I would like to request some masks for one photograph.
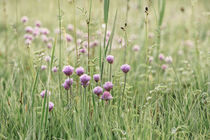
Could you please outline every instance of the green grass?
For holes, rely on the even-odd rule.
[[[134,139],[138,140],[157,139],[198,139],[206,140],[210,138],[210,115],[209,111],[210,105],[210,80],[210,58],[210,52],[209,48],[210,40],[210,29],[209,18],[210,6],[208,0],[188,0],[184,1],[164,0],[153,1],[131,0],[59,0],[55,1],[49,0],[15,0],[17,1],[1,0],[0,5],[0,103],[0,139],[4,140],[29,139],[104,139]],[[51,50],[39,39],[35,39],[28,47],[24,42],[25,26],[30,26],[34,27],[34,20],[40,20],[43,27],[47,27],[50,31],[50,35],[53,39],[53,46]],[[62,84],[67,77],[61,72],[64,65],[70,65],[76,68],[82,66],[91,77],[90,85],[85,89],[80,85],[79,78],[75,73],[70,77],[74,79],[72,91],[68,98]],[[99,85],[103,86],[104,82],[111,80],[114,86],[111,92],[113,99],[107,102],[99,99],[93,92],[93,88]],[[173,60],[172,64],[167,64],[168,68],[164,72],[160,67],[167,62],[157,59],[160,52],[167,56],[172,56]],[[88,42],[88,55],[79,53],[82,46],[76,43],[78,39],[82,39],[82,43]],[[125,75],[119,68],[125,63],[129,64],[132,70]],[[101,74],[102,82],[96,84],[92,78],[93,74]],[[106,61],[106,56],[112,54],[115,59],[111,67]],[[74,39],[69,44],[64,38],[66,33],[71,34]],[[50,91],[52,95],[41,98],[40,93],[44,90]],[[29,20],[27,25],[21,23],[21,16],[28,16]],[[120,38],[125,40],[125,49],[116,41]],[[52,112],[48,111],[49,101],[55,103]],[[99,43],[98,47],[90,48],[91,44],[96,39]],[[74,25],[74,31],[70,32],[67,28],[68,23]],[[140,45],[140,50],[134,53],[133,49],[134,44]],[[51,61],[47,63],[43,58],[47,55],[51,56]],[[57,73],[50,71],[55,65],[59,68]],[[106,44],[106,33],[111,31],[110,38]],[[81,37],[76,31],[82,31],[84,36],[88,35],[88,37]],[[40,70],[41,65],[48,65],[45,71]],[[155,59],[150,64],[147,59],[151,56]],[[56,28],[61,29],[59,34],[53,33]],[[149,7],[147,16],[145,12],[145,6]],[[150,33],[154,33],[154,37],[148,37]],[[101,28],[104,23],[106,28]],[[193,43],[191,47],[189,42]]]

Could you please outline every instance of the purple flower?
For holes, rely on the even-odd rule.
[[[165,58],[165,61],[168,63],[172,63],[173,60],[171,56],[169,56]]]
[[[105,91],[102,96],[101,99],[108,101],[109,100],[113,99],[112,95],[107,91]]]
[[[73,83],[73,79],[71,78],[67,78],[69,79],[66,79],[62,86],[67,90],[69,90],[70,87]]]
[[[140,50],[140,46],[138,45],[134,45],[133,47],[133,51],[138,52]]]
[[[164,70],[165,71],[168,67],[166,64],[164,64],[161,66],[162,70]]]
[[[44,70],[48,67],[46,65],[42,65],[41,68],[41,70]]]
[[[54,103],[50,102],[49,103],[49,111],[53,111],[52,110],[54,107]]]
[[[81,84],[85,87],[89,85],[89,80],[90,82],[91,77],[86,74],[82,74],[84,75],[80,76],[80,80]]]
[[[26,23],[28,21],[28,17],[27,16],[23,16],[21,19],[21,22]]]
[[[90,47],[92,48],[98,46],[99,43],[96,39],[94,42],[90,43]]]
[[[46,62],[50,62],[51,58],[50,56],[45,56],[45,60]]]
[[[110,55],[109,54],[106,58],[107,62],[111,64],[113,64],[114,60],[114,56]]]
[[[98,86],[93,89],[94,95],[95,93],[98,97],[99,96],[103,93],[103,89],[99,86]]]
[[[68,65],[69,66],[64,66],[63,71],[63,73],[67,76],[71,76],[73,74],[74,70],[74,68],[72,66]]]
[[[25,29],[26,32],[29,33],[33,33],[33,28],[31,26],[27,26]]]
[[[162,62],[165,58],[166,57],[162,54],[159,54],[159,58]]]
[[[127,64],[125,64],[121,66],[121,70],[125,73],[126,73],[130,71],[130,66]]]
[[[41,28],[40,32],[44,35],[47,35],[51,32],[46,28]]]
[[[52,47],[52,43],[49,42],[47,45],[47,48],[51,49]]]
[[[37,27],[41,27],[41,22],[37,20],[35,23],[36,28]]]
[[[84,73],[84,68],[82,67],[78,67],[76,70],[76,74],[79,76],[83,75]]]
[[[40,94],[41,97],[44,98],[46,91],[47,91],[48,94],[46,95],[50,96],[51,94],[51,92],[49,91],[45,90],[43,90]]]
[[[81,48],[83,49],[80,49],[80,53],[84,53],[82,54],[86,53],[86,49],[85,48]]]
[[[31,40],[27,39],[26,38],[25,43],[26,45],[30,45],[31,44]]]
[[[69,31],[73,31],[74,28],[70,23],[67,27],[67,28]]]
[[[110,81],[106,82],[103,86],[106,91],[110,91],[113,87],[113,86],[112,82],[108,82]]]
[[[55,74],[58,70],[58,69],[56,66],[52,68],[52,70]]]
[[[99,74],[95,74],[94,76],[93,74],[93,80],[94,78],[95,82],[99,82],[100,78],[100,75]]]
[[[73,40],[71,35],[67,34],[66,33],[66,38],[67,42],[71,42]]]

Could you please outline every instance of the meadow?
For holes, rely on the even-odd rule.
[[[205,140],[210,139],[210,50],[210,0],[205,0],[0,0],[0,140],[81,140],[91,139],[100,140],[124,139],[129,140],[187,140]]]

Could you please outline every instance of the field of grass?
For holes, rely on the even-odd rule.
[[[22,140],[53,139],[84,140],[88,139],[101,140],[123,139],[132,140],[170,140],[183,140],[187,139],[204,140],[210,139],[210,33],[210,0],[205,0],[0,0],[0,140]]]

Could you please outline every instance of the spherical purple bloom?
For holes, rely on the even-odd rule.
[[[33,28],[31,26],[27,26],[25,29],[26,32],[29,33],[33,33]]]
[[[72,66],[68,65],[69,66],[64,66],[63,71],[63,73],[67,76],[71,76],[73,74],[74,70],[74,68]]]
[[[98,46],[99,43],[96,39],[95,41],[90,43],[90,47],[92,48]]]
[[[35,23],[36,28],[37,27],[41,27],[41,22],[37,20]]]
[[[83,67],[78,67],[76,70],[76,74],[79,76],[83,75],[85,70],[84,69]]]
[[[41,68],[41,70],[44,70],[48,67],[46,65],[42,65]]]
[[[80,53],[84,53],[82,54],[86,53],[86,49],[85,48],[81,48],[83,49],[80,49]]]
[[[107,62],[111,64],[113,64],[114,60],[114,56],[110,55],[109,54],[106,58]]]
[[[121,66],[121,70],[125,73],[126,73],[130,71],[130,66],[127,64],[125,64]]]
[[[67,78],[63,84],[63,87],[67,90],[69,90],[70,87],[73,83],[73,79],[72,78],[68,78],[68,80]]]
[[[80,80],[81,84],[85,87],[89,85],[89,80],[90,82],[91,77],[86,74],[82,74],[84,75],[80,76]]]
[[[133,47],[133,51],[138,52],[140,50],[140,46],[138,45],[134,45]]]
[[[66,38],[67,42],[71,42],[73,40],[71,35],[67,34],[66,33]]]
[[[47,43],[49,39],[48,38],[46,35],[42,35],[41,38],[44,43]]]
[[[52,68],[52,70],[55,74],[58,70],[58,69],[56,66]]]
[[[94,78],[95,82],[99,82],[100,78],[100,75],[99,74],[95,74],[94,76],[93,74],[93,80]]]
[[[41,97],[44,98],[46,91],[47,90],[43,90],[40,94]],[[47,91],[48,94],[46,95],[50,96],[51,94],[51,92],[49,91]]]
[[[51,58],[50,56],[45,56],[45,60],[46,62],[50,62]]]
[[[165,58],[166,57],[162,54],[159,54],[159,58],[162,62]]]
[[[103,86],[106,91],[110,91],[113,87],[113,86],[112,82],[108,82],[110,81],[106,82]]]
[[[164,70],[165,71],[168,67],[166,64],[164,64],[161,66],[162,70]]]
[[[168,63],[172,63],[173,60],[171,56],[169,56],[165,58],[165,61]]]
[[[47,35],[51,32],[46,28],[41,28],[40,32],[44,35]]]
[[[51,49],[52,47],[52,43],[49,42],[47,45],[47,48]]]
[[[38,27],[35,27],[33,30],[33,34],[36,38],[40,33],[40,31]]]
[[[30,45],[31,44],[31,40],[27,39],[26,38],[25,43],[26,45]]]
[[[67,27],[67,28],[69,31],[73,31],[74,28],[73,25],[69,24]]]
[[[107,91],[105,91],[102,96],[101,99],[108,101],[109,100],[113,99],[112,95]]]
[[[93,90],[94,94],[97,94],[95,95],[100,96],[103,92],[103,88],[102,88],[99,86],[95,87]]]
[[[49,103],[49,111],[53,111],[52,110],[54,107],[54,103],[50,102]]]
[[[22,22],[25,23],[28,21],[28,17],[27,16],[23,16],[21,19]]]

